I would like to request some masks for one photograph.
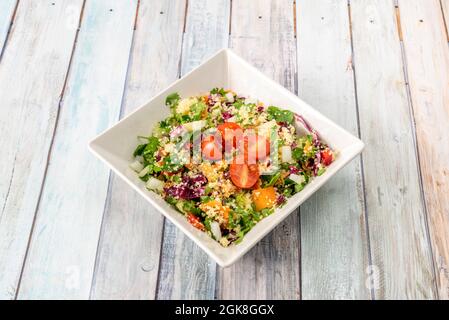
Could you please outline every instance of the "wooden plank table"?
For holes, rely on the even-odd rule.
[[[135,0],[131,1],[81,0],[24,1],[5,0],[0,3],[0,178],[0,299],[72,298],[77,299],[440,299],[449,299],[449,61],[449,0],[283,0]],[[366,150],[232,267],[223,269],[87,151],[87,141],[152,97],[159,91],[223,47],[229,47],[267,74],[365,142]]]

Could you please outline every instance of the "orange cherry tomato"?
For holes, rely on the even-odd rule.
[[[215,136],[211,135],[202,140],[201,146],[203,157],[204,157],[209,160],[213,160],[214,161],[222,159],[222,152],[221,145],[217,140],[216,142]]]
[[[226,122],[224,123],[219,125],[217,128],[220,132],[222,136],[223,141],[223,145],[227,145],[226,144],[227,141],[230,145],[232,140],[232,146],[236,148],[238,137],[235,136],[239,133],[234,132],[236,131],[234,130],[241,130],[241,128],[237,123],[231,122]]]
[[[332,151],[328,148],[327,148],[321,152],[321,155],[322,163],[326,166],[330,165],[333,161],[333,155]]]
[[[231,180],[237,187],[242,188],[251,188],[255,184],[256,184],[260,176],[259,170],[257,165],[251,164],[253,165],[232,163],[230,166],[230,174]]]
[[[255,207],[257,211],[260,211],[264,209],[273,207],[276,203],[276,192],[274,188],[275,187],[269,187],[265,188],[257,189],[252,192],[252,196]]]
[[[189,223],[199,230],[204,231],[205,229],[205,228],[204,224],[200,221],[199,217],[196,216],[190,213],[187,217]]]

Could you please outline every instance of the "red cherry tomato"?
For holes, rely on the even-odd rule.
[[[231,180],[237,187],[242,188],[250,188],[257,183],[260,176],[259,170],[257,165],[239,164],[232,163],[230,166],[230,174]]]
[[[222,159],[222,154],[221,143],[217,141],[216,142],[215,136],[211,135],[212,136],[208,136],[202,140],[201,146],[203,157],[204,157],[209,160],[213,160],[214,161]]]
[[[327,148],[328,149],[324,149],[326,150],[321,151],[321,155],[322,163],[326,166],[330,165],[333,161],[333,154],[331,150]]]
[[[232,147],[236,147],[237,143],[237,139],[236,135],[239,134],[233,131],[237,130],[241,130],[241,128],[237,123],[231,122],[225,122],[227,123],[220,124],[217,128],[220,132],[222,136],[223,140],[223,145],[227,145],[226,144],[229,140],[229,144],[231,143],[230,141],[232,140]]]
[[[196,216],[192,214],[188,214],[187,218],[189,223],[199,230],[204,231],[205,229],[205,228],[204,224],[200,221],[199,217]]]
[[[256,160],[256,161],[265,159],[270,153],[270,144],[269,140],[262,136],[257,135],[250,137],[245,137],[244,142],[244,153],[245,161],[252,163]]]

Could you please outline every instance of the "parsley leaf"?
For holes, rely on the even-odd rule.
[[[202,114],[206,109],[206,105],[202,102],[201,101],[192,105],[190,108],[192,115],[192,120],[197,121],[201,119]]]
[[[133,154],[135,156],[133,157],[142,156],[143,153],[147,145],[148,144],[143,144],[139,145],[135,150]]]
[[[294,119],[294,113],[288,110],[282,110],[279,108],[274,106],[270,106],[269,108],[268,106],[267,112],[269,115],[269,120],[275,119],[278,122],[284,122],[290,124],[292,124]]]
[[[144,155],[153,155],[157,150],[159,146],[159,139],[153,136],[148,138],[149,141],[145,148],[143,152]]]
[[[292,155],[293,159],[297,161],[301,160],[301,159],[303,155],[303,149],[301,148],[296,148],[292,150]]]
[[[225,90],[222,88],[214,88],[209,92],[212,94],[219,94],[223,96],[227,95],[226,94]]]
[[[281,171],[279,171],[272,175],[266,175],[262,176],[263,183],[263,187],[269,187],[274,186],[281,176]]]
[[[173,93],[169,95],[166,98],[165,104],[171,108],[172,108],[176,107],[179,102],[180,98],[179,94],[177,93]]]

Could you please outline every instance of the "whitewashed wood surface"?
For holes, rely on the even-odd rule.
[[[449,0],[261,0],[135,0],[131,1],[79,0],[28,1],[4,0],[0,2],[0,219],[0,299],[436,299],[449,299],[449,72]],[[261,242],[233,266],[224,270],[88,152],[86,142],[223,47],[228,47],[364,141],[367,149]]]

